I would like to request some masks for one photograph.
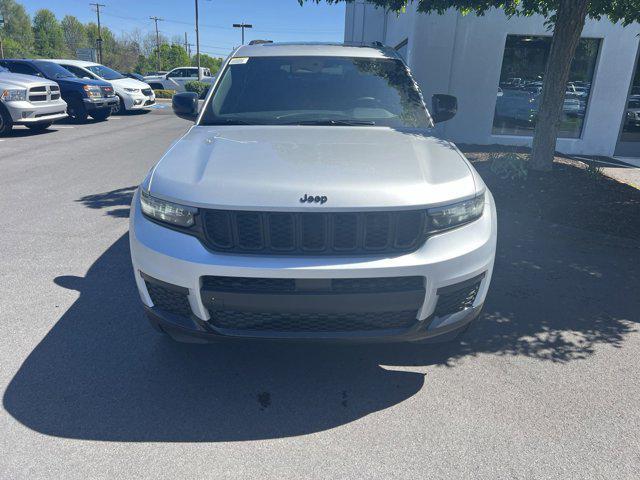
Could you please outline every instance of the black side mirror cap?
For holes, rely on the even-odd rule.
[[[446,121],[454,117],[457,112],[457,99],[455,96],[444,94],[434,94],[432,97],[432,119],[434,123],[438,123]]]
[[[188,120],[195,121],[198,115],[198,94],[194,92],[184,92],[175,94],[172,99],[172,107],[175,114],[179,117]]]

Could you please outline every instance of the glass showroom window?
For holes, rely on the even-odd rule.
[[[534,129],[541,98],[546,60],[550,51],[551,37],[510,35],[507,37],[497,96],[492,133],[507,135],[532,135]],[[596,39],[581,38],[571,68],[566,90],[560,127],[559,137],[576,138],[580,136],[590,92],[600,41]]]
[[[630,94],[628,98],[622,133],[620,139],[621,142],[640,142],[640,57],[639,57],[631,87]]]

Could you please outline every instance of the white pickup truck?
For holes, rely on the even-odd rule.
[[[165,90],[174,90],[178,92],[182,92],[186,91],[185,84],[191,81],[198,81],[198,67],[178,67],[163,75],[144,76],[144,81],[150,85],[152,89],[156,90],[160,89]],[[200,81],[213,84],[215,77],[211,75],[211,71],[207,68],[201,67],[201,77]]]
[[[67,103],[61,98],[60,87],[54,82],[46,79],[28,75],[15,74],[0,66],[0,135],[7,134],[16,123],[38,131],[47,129],[55,121],[67,117]]]

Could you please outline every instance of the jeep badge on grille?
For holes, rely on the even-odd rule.
[[[307,194],[306,194],[298,200],[302,203],[318,203],[323,204],[327,202],[327,196],[315,196]]]

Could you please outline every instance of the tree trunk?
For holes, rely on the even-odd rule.
[[[563,108],[565,94],[571,65],[585,22],[589,0],[560,0],[557,12],[551,47],[545,70],[541,102],[539,108],[534,136],[530,168],[539,171],[550,171],[552,168],[559,125]]]

